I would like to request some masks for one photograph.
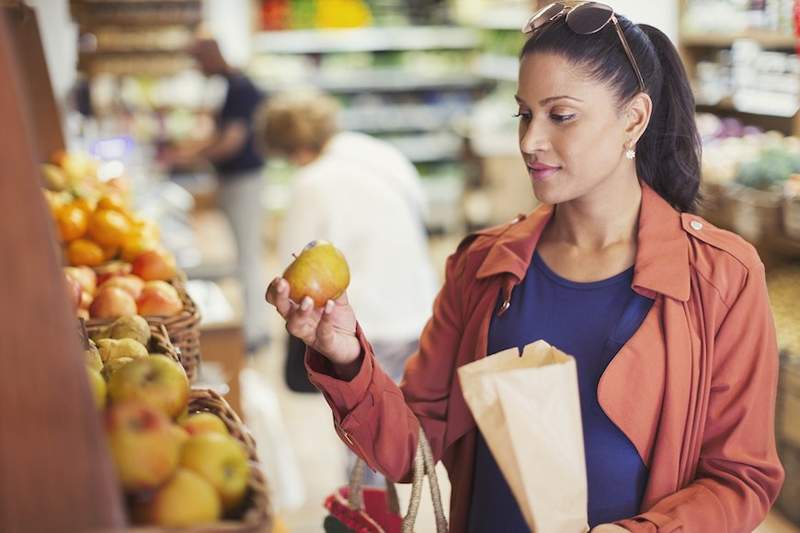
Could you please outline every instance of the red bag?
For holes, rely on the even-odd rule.
[[[404,518],[400,516],[398,499],[394,485],[387,480],[387,490],[362,486],[364,470],[366,466],[363,460],[359,459],[351,474],[349,486],[340,488],[326,499],[325,506],[330,513],[323,525],[326,533],[410,533],[415,523],[421,498],[423,478],[428,475],[436,521],[437,533],[447,533],[447,523],[444,513],[431,450],[421,429],[413,468],[412,491],[408,511]]]

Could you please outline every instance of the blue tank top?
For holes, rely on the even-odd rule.
[[[536,252],[524,280],[514,289],[511,307],[501,316],[494,315],[491,322],[488,343],[488,353],[493,354],[512,347],[522,348],[529,343],[542,339],[576,358],[584,438],[588,486],[588,515],[590,527],[630,517],[638,514],[648,475],[647,469],[633,445],[622,432],[605,414],[598,403],[597,388],[601,375],[618,351],[640,326],[653,301],[632,291],[633,268],[605,280],[587,283],[578,283],[563,278],[552,271]],[[478,432],[475,459],[473,488],[469,522],[469,533],[522,532],[529,531],[520,510],[482,435]]]

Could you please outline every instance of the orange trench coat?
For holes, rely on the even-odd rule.
[[[652,189],[643,183],[633,290],[656,300],[641,326],[614,358],[599,381],[598,401],[611,420],[626,434],[651,472],[639,515],[618,522],[633,532],[750,532],[764,519],[783,482],[784,473],[777,456],[773,429],[778,363],[775,332],[767,295],[763,265],[753,248],[736,235],[716,228],[698,216],[678,213]],[[462,395],[456,368],[487,355],[488,329],[500,294],[507,305],[514,305],[514,287],[524,278],[539,238],[554,209],[546,205],[512,223],[468,236],[447,262],[445,283],[435,302],[432,316],[421,335],[419,351],[408,361],[402,385],[398,388],[377,364],[364,331],[357,330],[364,354],[359,373],[350,382],[336,379],[327,360],[310,350],[306,362],[310,380],[321,390],[332,409],[336,430],[345,443],[372,467],[396,481],[409,478],[420,422],[429,438],[436,458],[443,461],[451,481],[451,532],[466,531],[472,488],[476,426]]]

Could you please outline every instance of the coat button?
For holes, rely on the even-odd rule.
[[[692,220],[690,224],[691,228],[698,231],[702,229],[703,228],[703,224],[700,222],[696,220]]]

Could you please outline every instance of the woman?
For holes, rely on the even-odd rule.
[[[777,495],[784,475],[775,450],[773,424],[778,362],[775,336],[766,293],[763,266],[753,248],[735,235],[715,228],[692,213],[698,198],[700,150],[689,83],[676,51],[664,33],[650,26],[633,24],[604,5],[592,2],[570,9],[555,3],[536,14],[525,28],[531,34],[521,53],[518,89],[520,151],[529,171],[535,195],[545,206],[513,223],[469,236],[448,260],[446,279],[399,390],[375,363],[369,343],[345,297],[316,310],[307,300],[297,305],[289,300],[286,280],[273,280],[266,297],[286,319],[288,329],[307,343],[309,376],[330,402],[339,435],[374,468],[397,480],[409,474],[419,422],[448,470],[452,484],[451,525],[453,531],[523,531],[527,530],[470,416],[455,376],[456,368],[498,350],[542,338],[577,357],[589,488],[589,521],[594,531],[750,532],[761,522]]]

